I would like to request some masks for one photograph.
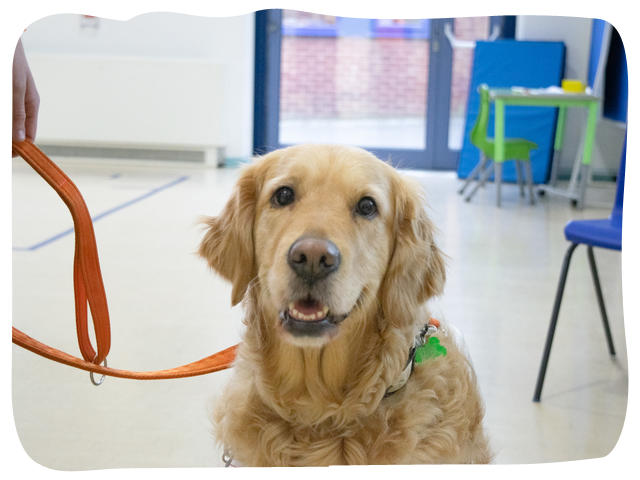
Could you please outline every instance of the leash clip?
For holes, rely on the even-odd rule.
[[[437,326],[431,318],[430,322],[425,325],[415,337],[414,342],[414,349],[424,345],[426,342],[428,337],[430,337],[438,332],[439,321]]]
[[[225,449],[222,456],[222,460],[225,468],[231,467],[233,466],[232,464],[233,458],[229,451]]]

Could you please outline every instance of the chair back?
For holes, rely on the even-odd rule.
[[[472,144],[484,152],[485,148],[489,143],[487,140],[490,108],[489,89],[486,84],[482,84],[478,88],[480,102],[478,114],[474,125],[470,133],[470,139]]]
[[[625,139],[621,155],[621,158],[619,170],[617,178],[617,184],[615,201],[610,218],[613,223],[619,226],[622,224],[623,210],[624,189],[626,154],[627,139],[625,134]]]

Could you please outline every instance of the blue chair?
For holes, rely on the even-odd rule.
[[[599,279],[592,247],[597,247],[620,251],[622,247],[622,228],[624,185],[626,154],[626,137],[625,139],[617,181],[616,198],[611,214],[608,219],[584,220],[569,221],[564,230],[565,238],[571,243],[565,255],[561,272],[547,337],[534,395],[533,402],[539,402],[546,372],[551,347],[554,335],[571,257],[577,246],[581,244],[586,245],[589,263],[609,350],[611,357],[616,354],[612,338]]]

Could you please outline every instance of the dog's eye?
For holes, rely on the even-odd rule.
[[[367,218],[371,218],[376,215],[377,211],[377,206],[374,200],[370,197],[362,197],[358,202],[356,206],[356,213]]]
[[[271,201],[274,206],[285,206],[290,204],[295,200],[295,195],[293,189],[289,187],[284,186],[277,189],[273,195]]]

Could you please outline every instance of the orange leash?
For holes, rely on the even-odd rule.
[[[78,189],[62,170],[30,141],[13,142],[13,148],[58,194],[68,207],[73,218],[75,236],[74,273],[74,285],[77,339],[83,359],[73,356],[35,340],[14,327],[12,329],[12,339],[13,343],[44,357],[67,365],[103,375],[142,380],[180,378],[205,374],[229,368],[234,361],[237,349],[236,345],[192,363],[166,370],[139,372],[111,368],[106,366],[106,359],[110,349],[110,326],[107,302],[100,267],[92,221],[84,200]],[[97,346],[97,352],[93,347],[88,333],[87,304],[91,313]]]

